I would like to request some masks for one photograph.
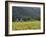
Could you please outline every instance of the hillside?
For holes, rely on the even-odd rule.
[[[25,17],[30,16],[32,16],[30,17],[34,19],[35,18],[40,18],[40,8],[36,7],[16,7],[14,6],[12,7],[13,11],[12,9],[13,14],[12,12],[13,17],[15,17],[20,16],[18,17],[23,16],[27,16]]]

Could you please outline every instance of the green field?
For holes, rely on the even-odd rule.
[[[12,22],[12,30],[29,30],[34,29],[32,30],[36,29],[40,29],[40,25],[41,27],[40,22],[41,21],[29,21],[25,22],[24,21],[20,22]]]

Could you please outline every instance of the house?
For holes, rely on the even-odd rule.
[[[16,21],[22,21],[23,19],[23,17],[18,16],[14,18],[16,18]]]

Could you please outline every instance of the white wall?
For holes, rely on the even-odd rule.
[[[5,20],[4,19],[5,19],[5,0],[0,0],[0,37],[5,37],[4,35],[5,35],[5,22],[4,22]],[[40,34],[40,35],[24,35],[24,36],[14,36],[14,37],[46,37],[46,34],[42,34],[42,35]],[[32,2],[43,2],[46,3],[46,0],[24,0],[24,1],[30,1],[31,2],[32,1]],[[46,15],[45,15],[45,19],[46,19]],[[45,31],[46,31],[46,28]],[[13,37],[13,36],[10,36]],[[21,0],[21,1],[23,1]],[[15,1],[15,0],[14,0]],[[46,12],[46,11],[45,11]],[[45,14],[46,14],[46,13]],[[45,21],[46,21],[46,20]],[[46,24],[46,23],[45,23]]]

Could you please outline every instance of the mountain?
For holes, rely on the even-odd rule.
[[[19,7],[13,6],[12,9],[12,16],[16,17],[19,16],[27,16],[25,17],[30,16],[33,18],[37,18],[40,17],[40,8],[38,7]]]

